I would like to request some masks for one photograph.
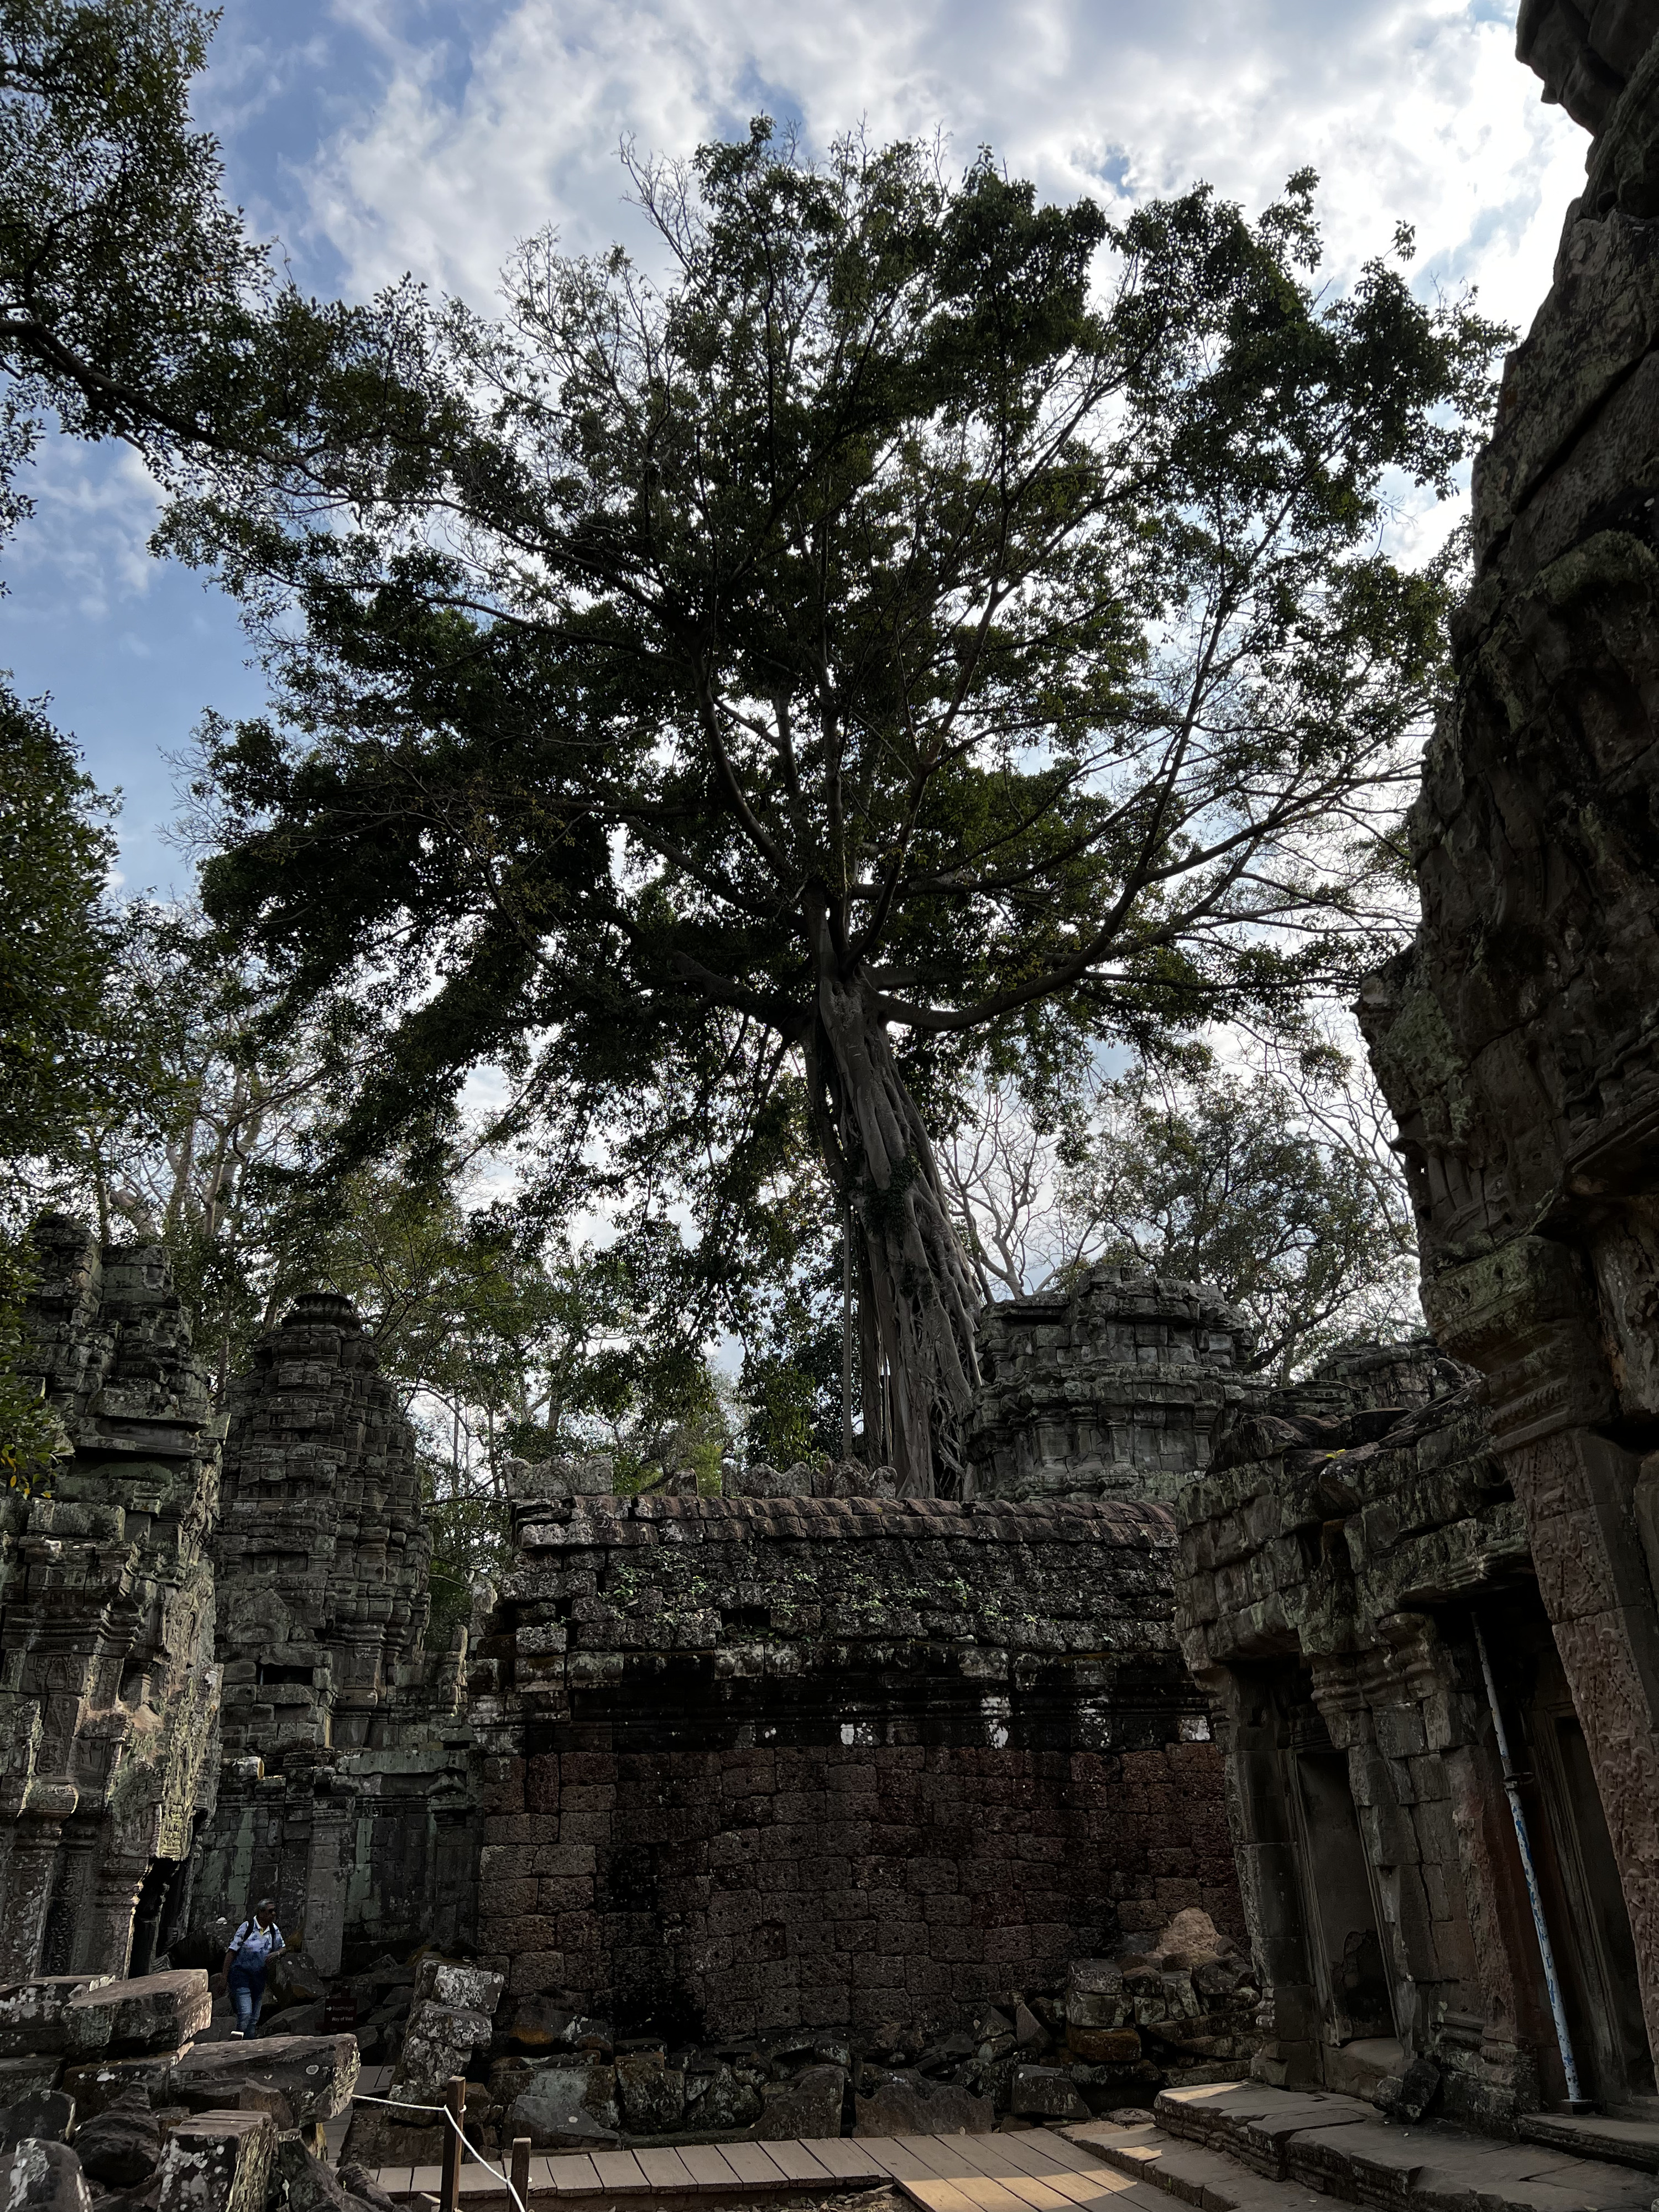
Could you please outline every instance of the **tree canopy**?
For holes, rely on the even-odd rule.
[[[570,259],[544,236],[520,251],[500,319],[396,295],[398,438],[361,380],[336,402],[338,505],[325,519],[257,472],[216,467],[168,526],[174,545],[220,566],[264,626],[280,695],[272,716],[215,736],[203,791],[223,846],[204,874],[207,903],[303,1000],[338,992],[356,1009],[355,1142],[372,1149],[494,1061],[515,1085],[503,1128],[536,1133],[550,1168],[643,1192],[643,1214],[695,1220],[707,1279],[720,1278],[805,1125],[854,1245],[866,1449],[921,1490],[957,1480],[956,1430],[975,1381],[975,1282],[953,1231],[931,1139],[974,1060],[1018,1063],[1030,1084],[1069,1082],[1102,1037],[1146,1044],[1240,1013],[1277,1023],[1352,965],[1381,822],[1443,678],[1447,573],[1402,570],[1378,538],[1394,487],[1449,485],[1480,433],[1497,331],[1465,301],[1420,304],[1395,260],[1373,261],[1345,295],[1320,288],[1310,174],[1254,222],[1202,186],[1110,225],[1093,201],[1050,207],[985,158],[952,180],[923,148],[844,143],[816,165],[764,122],[682,167],[635,165],[638,195],[669,274],[659,285],[622,252]]]

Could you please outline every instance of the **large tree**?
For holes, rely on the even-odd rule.
[[[923,149],[846,143],[815,165],[763,123],[682,167],[635,167],[664,282],[622,253],[572,260],[544,237],[519,254],[501,319],[436,307],[417,343],[407,292],[398,296],[398,437],[362,384],[331,419],[344,512],[319,521],[249,475],[219,470],[172,524],[175,544],[222,567],[264,624],[282,691],[276,717],[218,737],[208,781],[224,848],[205,873],[208,903],[305,996],[349,993],[365,1021],[356,1058],[361,1143],[381,1142],[483,1061],[505,1062],[516,1085],[507,1127],[552,1126],[566,1151],[718,1220],[737,1218],[787,1155],[790,1112],[804,1114],[854,1249],[866,1450],[921,1490],[957,1480],[956,1430],[975,1382],[975,1280],[957,1241],[928,1128],[977,1058],[1062,1082],[1100,1036],[1142,1041],[1242,1012],[1277,1022],[1340,968],[1365,908],[1372,836],[1442,678],[1445,575],[1404,573],[1379,542],[1388,495],[1449,482],[1479,434],[1496,332],[1464,302],[1421,305],[1392,261],[1369,264],[1346,295],[1320,287],[1310,174],[1255,222],[1201,187],[1111,226],[1093,201],[1050,207],[984,159],[953,180]]]

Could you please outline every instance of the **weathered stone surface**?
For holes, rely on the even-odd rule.
[[[1215,1428],[1254,1387],[1242,1370],[1254,1347],[1243,1316],[1208,1288],[1133,1267],[1096,1267],[1067,1290],[996,1302],[984,1310],[980,1325],[982,1384],[969,1433],[969,1455],[977,1494],[1022,1499],[1119,1498],[1172,1502],[1182,1481],[1206,1465]]]
[[[504,1976],[472,1964],[429,1956],[421,1961],[413,1988],[412,2003],[415,2008],[427,2002],[493,2017],[506,1984]]]
[[[212,2014],[212,1995],[205,1969],[171,1970],[134,1979],[103,1982],[71,1996],[63,2009],[62,2022],[67,2051],[79,2059],[104,2052],[114,2057],[182,2048],[209,2026]]]
[[[743,2079],[729,2066],[721,2063],[710,2071],[689,2073],[685,2078],[685,2119],[687,2126],[705,2132],[726,2131],[746,2127],[760,2116],[763,2102],[758,2086]]]
[[[503,2132],[507,2140],[526,2135],[539,2148],[555,2146],[576,2147],[596,2142],[617,2140],[619,2120],[613,2069],[608,2065],[579,2066],[549,2065],[538,2070],[512,2103]]]
[[[0,2106],[9,2106],[19,2100],[52,2091],[59,2086],[64,2071],[63,2063],[57,2054],[49,2052],[35,2057],[18,2057],[0,2060]]]
[[[25,1309],[21,1373],[38,1380],[75,1449],[54,1472],[51,1497],[9,1493],[0,1510],[0,1650],[6,1686],[0,1740],[0,1982],[88,1969],[106,1972],[148,1968],[168,1911],[173,1877],[189,1850],[197,1814],[211,1802],[210,1753],[221,1683],[213,1653],[213,1581],[205,1546],[217,1501],[219,1444],[211,1427],[209,1384],[162,1250],[106,1246],[74,1221],[49,1214],[33,1231],[40,1285]]]
[[[91,2194],[79,2160],[73,2150],[61,2142],[23,2140],[5,2155],[3,2162],[3,2197],[0,2198],[0,2212],[91,2212]]]
[[[342,2036],[312,2038],[268,2037],[241,2043],[198,2044],[170,2068],[167,2084],[169,2098],[198,2112],[234,2106],[244,2087],[258,2087],[279,2090],[288,2101],[295,2124],[302,2127],[333,2118],[347,2108],[360,2073],[360,2054],[354,2037]]]
[[[278,1925],[303,1931],[313,1974],[335,1974],[348,1939],[406,1948],[419,1941],[445,1945],[470,1935],[476,1866],[470,1738],[460,1691],[465,1635],[456,1630],[442,1651],[426,1650],[429,1542],[410,1428],[350,1301],[324,1293],[304,1296],[254,1347],[249,1370],[233,1386],[226,1437],[222,1513],[214,1541],[224,1696],[217,1807],[199,1846],[190,1925],[193,1939],[221,1949],[231,1927],[223,1900],[266,1890],[276,1899]]]
[[[929,2085],[895,2076],[879,2083],[872,2094],[855,2098],[854,2136],[878,2136],[915,2133],[939,2135],[991,2132],[995,2125],[995,2106],[991,2098],[976,2096],[960,2087],[947,2084]]]
[[[9,2104],[0,2113],[0,2149],[9,2150],[18,2142],[32,2137],[45,2141],[68,2142],[73,2135],[76,2115],[74,2098],[59,2089],[27,2094]]]
[[[312,2155],[297,2133],[279,2134],[273,2163],[271,2191],[266,2212],[357,2212],[361,2199],[346,2186],[343,2172],[337,2174],[323,2159]]]
[[[763,2110],[752,2131],[757,2140],[776,2141],[832,2137],[840,2135],[848,2077],[847,2069],[832,2064],[806,2067],[787,2084],[766,2089]]]
[[[1024,2065],[1014,2070],[1010,2108],[1019,2116],[1060,2119],[1087,2119],[1090,2111],[1066,2072],[1060,2069]]]
[[[159,2173],[158,2212],[262,2212],[275,2159],[277,2130],[269,2113],[210,2112],[176,2124],[168,2137]]]
[[[61,2086],[75,2100],[82,2122],[104,2111],[135,2084],[144,2087],[155,2107],[168,2102],[168,2088],[173,2068],[185,2054],[175,2051],[148,2054],[130,2058],[104,2058],[64,2067]]]
[[[1482,1375],[1515,1551],[1528,1555],[1606,1826],[1604,1887],[1620,1886],[1641,2015],[1628,2023],[1618,1988],[1599,1987],[1582,2002],[1595,2094],[1618,2103],[1643,2079],[1659,2035],[1659,1537],[1651,1450],[1659,1410],[1659,1247],[1655,1236],[1659,1080],[1659,9],[1649,0],[1589,7],[1526,0],[1519,48],[1572,113],[1595,131],[1583,194],[1568,210],[1550,295],[1505,367],[1495,434],[1474,471],[1474,585],[1453,625],[1456,684],[1430,744],[1409,830],[1422,914],[1413,948],[1366,983],[1360,1010],[1376,1069],[1397,1121],[1419,1220],[1425,1310],[1442,1345]],[[1481,2047],[1534,2039],[1531,1981],[1480,1915],[1468,1930],[1486,2008],[1505,2022]],[[1510,1880],[1501,1843],[1475,1838],[1483,1793],[1463,1787],[1453,1799],[1480,1893],[1499,1894]],[[1425,1533],[1425,1587],[1447,1589],[1462,1540],[1446,1526]],[[1536,2045],[1547,2094],[1560,2094],[1548,2036]],[[1462,2062],[1437,2047],[1452,2095]],[[1471,1564],[1465,1590],[1489,1579]]]
[[[1113,1960],[1073,1960],[1068,1971],[1066,1992],[1066,2020],[1074,2029],[1117,2029],[1132,2017],[1132,2002],[1124,1989],[1122,1968]]]
[[[69,2029],[64,2014],[70,1999],[88,1990],[113,1981],[113,1975],[84,1973],[35,1977],[14,1987],[0,1990],[0,2056],[35,2055],[69,2049]]]
[[[660,2053],[638,2053],[618,2057],[615,2066],[616,2094],[623,2129],[632,2134],[669,2133],[680,2128],[685,2118],[685,2077],[681,2069],[667,2067]]]
[[[162,2132],[143,2086],[133,2085],[76,2132],[75,2147],[83,2169],[92,2179],[109,2188],[130,2188],[148,2178],[161,2162]]]
[[[490,2014],[428,2002],[416,2006],[411,2012],[389,2094],[394,2101],[412,2105],[440,2103],[447,2082],[470,2067],[475,2053],[488,2046],[493,2028]]]
[[[471,1682],[486,1759],[478,1930],[483,1964],[507,1972],[511,2000],[556,1987],[572,2012],[598,1999],[619,2038],[663,2032],[668,1996],[718,2043],[798,2021],[943,2029],[1010,1988],[1054,1989],[1070,1957],[1193,1904],[1243,1936],[1206,1704],[1179,1662],[1171,1631],[1173,1523],[1163,1508],[1115,1500],[1082,1505],[866,1499],[550,1499],[515,1497],[516,1564],[480,1626]]]

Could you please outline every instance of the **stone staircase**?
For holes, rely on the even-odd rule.
[[[1367,2102],[1329,2093],[1281,2090],[1253,2082],[1168,2090],[1155,2100],[1153,2124],[1128,2129],[1093,2123],[1066,2128],[1064,2135],[1119,2173],[1206,2212],[1281,2212],[1316,2194],[1376,2208],[1378,2212],[1647,2212],[1659,2197],[1659,2129],[1639,2120],[1559,2121],[1553,2115],[1536,2115],[1517,2142],[1498,2142],[1432,2121],[1410,2125],[1386,2120]]]

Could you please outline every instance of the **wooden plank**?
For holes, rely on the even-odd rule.
[[[1006,2138],[994,2136],[963,2137],[963,2157],[972,2160],[979,2170],[998,2179],[1034,2212],[1067,2212],[1072,2203],[1049,2180],[1021,2172],[1001,2148]]]
[[[826,2166],[815,2156],[807,2144],[797,2138],[768,2142],[766,2148],[784,2173],[786,2179],[795,2185],[820,2186],[832,2179]]]
[[[641,2171],[655,2190],[681,2193],[694,2186],[692,2179],[673,2147],[660,2147],[656,2148],[641,2148],[635,2153]]]
[[[853,2138],[811,2139],[810,2147],[814,2155],[836,2180],[848,2182],[870,2182],[884,2178],[885,2171],[866,2151],[864,2145]]]
[[[741,2184],[719,2145],[684,2145],[679,2148],[679,2156],[692,2178],[692,2186],[701,2191],[727,2191]]]
[[[1135,2185],[1128,2177],[1092,2163],[1085,2173],[1053,2158],[1052,2147],[1058,2139],[1045,2134],[1041,2143],[1032,2142],[1036,2130],[999,2138],[1012,2169],[1044,2182],[1071,2204],[1085,2207],[1097,2206],[1109,2198],[1120,2197]]]
[[[860,2138],[868,2154],[890,2177],[901,2182],[908,2178],[931,2179],[933,2170],[896,2137]]]
[[[900,2140],[931,2166],[937,2176],[961,2189],[970,2201],[981,2208],[981,2212],[1029,2212],[1023,2201],[1000,2178],[986,2173],[966,2152],[969,2139],[964,2134],[937,2136],[908,2136]]]
[[[409,2185],[411,2193],[422,2192],[437,2197],[441,2185],[441,2167],[436,2164],[416,2166],[411,2169]]]
[[[378,2184],[388,2195],[404,2196],[411,2193],[413,2168],[410,2163],[381,2167],[374,2175]]]
[[[532,2159],[532,2191],[539,2186],[559,2195],[596,2194],[602,2185],[594,2167],[591,2154],[560,2154],[544,2157],[545,2179],[538,2176],[536,2161]]]
[[[757,2142],[724,2144],[721,2148],[739,2182],[746,2186],[765,2186],[775,2188],[786,2179],[780,2166],[769,2154],[769,2146]]]
[[[487,2196],[492,2193],[506,2197],[507,2186],[502,2176],[491,2167],[469,2156],[462,2169],[459,2185],[461,2194],[468,2196]]]
[[[906,2177],[900,2184],[905,2194],[924,2208],[924,2212],[980,2212],[973,2200],[954,2182],[932,2176]]]
[[[625,2150],[605,2150],[589,2154],[601,2190],[607,2194],[624,2195],[649,2193],[651,2187],[632,2152]]]

